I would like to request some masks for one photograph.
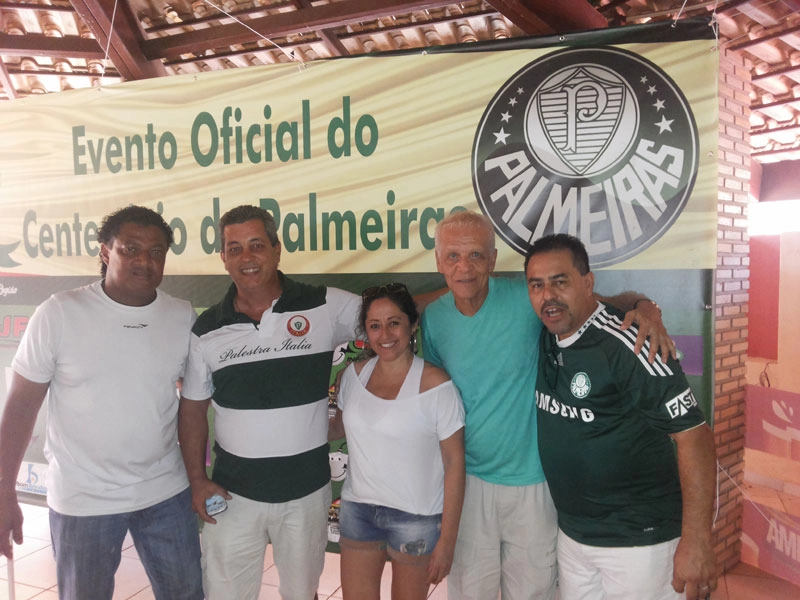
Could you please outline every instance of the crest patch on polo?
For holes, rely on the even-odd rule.
[[[310,329],[310,321],[303,315],[295,315],[290,317],[287,324],[287,329],[290,334],[296,337],[301,337],[307,334]]]

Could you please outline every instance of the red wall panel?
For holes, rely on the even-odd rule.
[[[780,236],[753,236],[750,240],[750,286],[748,356],[777,360],[778,348],[779,289],[780,275]]]

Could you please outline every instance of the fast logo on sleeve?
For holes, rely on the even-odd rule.
[[[697,406],[697,402],[691,390],[687,388],[684,392],[667,402],[665,406],[671,418],[676,418],[687,414],[691,408]]]
[[[513,75],[495,95],[484,112],[474,140],[472,158],[473,184],[480,207],[492,221],[499,235],[523,256],[533,240],[550,233],[567,232],[580,238],[587,247],[593,266],[600,267],[620,263],[650,246],[674,223],[687,203],[697,175],[699,149],[697,127],[688,102],[674,81],[659,67],[640,56],[615,47],[564,49],[537,59]]]

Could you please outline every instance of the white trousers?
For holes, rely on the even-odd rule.
[[[453,600],[479,600],[496,599],[500,593],[503,600],[550,600],[554,598],[556,579],[556,549],[557,521],[555,509],[546,483],[524,486],[509,486],[492,484],[472,476],[467,476],[464,502],[452,568],[448,578],[448,599]]]
[[[305,497],[284,503],[269,503],[259,502],[235,495],[228,502],[228,510],[216,516],[217,524],[204,524],[201,538],[203,550],[202,561],[206,596],[208,600],[256,600],[261,590],[266,547],[269,542],[273,545],[273,555],[280,580],[279,591],[283,600],[313,600],[323,568],[327,538],[327,520],[331,499],[331,488],[328,484]]]
[[[673,558],[680,538],[659,544],[635,547],[601,547],[584,545],[574,540],[559,530],[557,546],[559,569],[559,588],[561,600],[677,600],[683,597],[672,588]]]

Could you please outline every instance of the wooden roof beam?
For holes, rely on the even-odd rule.
[[[8,98],[12,100],[17,98],[18,96],[16,89],[8,71],[4,63],[0,60],[0,81],[5,92]]]
[[[753,74],[751,77],[751,82],[756,83],[765,79],[766,79],[800,71],[800,64],[796,65],[792,65],[773,69],[771,69],[761,74]]]
[[[68,57],[86,59],[104,59],[104,53],[95,39],[86,39],[76,36],[52,37],[41,34],[11,35],[0,32],[0,54],[10,56]]]
[[[788,146],[770,150],[762,151],[755,151],[750,154],[751,158],[757,159],[763,157],[774,156],[784,154],[795,154],[800,156],[800,147],[796,146]]]
[[[553,33],[563,33],[584,30],[608,28],[608,20],[585,0],[489,0],[489,3],[508,19],[529,35]]]
[[[752,104],[750,108],[752,112],[753,111],[762,111],[766,109],[790,105],[794,105],[800,103],[800,97],[792,97],[768,103],[762,103]]]
[[[787,27],[784,25],[780,25],[770,29],[763,35],[759,37],[727,45],[727,50],[734,51],[742,50],[770,41],[777,39],[790,34],[800,32],[800,25],[796,25],[791,27]]]
[[[262,48],[244,47],[240,50],[226,49],[210,55],[206,54],[182,57],[177,59],[165,61],[165,65],[170,66],[204,61],[213,58],[219,58],[249,54],[257,54],[269,48]],[[400,31],[418,26],[419,23],[397,23],[382,27],[378,30],[373,30],[357,32],[350,32],[336,36],[342,45],[344,40],[377,33],[388,33]],[[323,43],[325,40],[303,39],[290,42],[281,43],[280,48],[284,50],[315,43]],[[450,23],[464,19],[464,15],[450,15],[431,19],[425,23],[431,25],[442,23]],[[486,10],[470,14],[469,17],[482,17],[499,14],[489,6]]]
[[[215,27],[181,33],[160,38],[145,40],[141,45],[147,59],[175,59],[184,54],[203,52],[209,48],[218,48],[256,41],[262,38],[282,37],[296,33],[336,28],[361,21],[367,21],[394,14],[401,14],[444,6],[452,2],[447,0],[344,0],[337,2],[247,20],[248,29],[238,23],[222,24]]]
[[[22,11],[24,10],[48,12],[66,12],[73,13],[74,9],[70,5],[47,4],[41,4],[29,2],[23,2],[9,1],[2,4],[4,5],[1,7],[5,10],[11,10]]]
[[[127,2],[118,2],[114,15],[115,0],[71,0],[74,9],[93,34],[101,48],[109,48],[108,57],[125,80],[135,80],[169,75],[161,60],[146,58],[141,49],[142,36],[136,21]],[[107,45],[110,35],[112,44]],[[112,15],[115,20],[112,25]]]
[[[319,29],[314,32],[321,39],[332,55],[337,57],[346,56],[350,54],[348,50],[334,32],[334,28],[330,27],[329,28]],[[312,7],[311,0],[296,0],[295,4],[300,9],[308,9]]]

